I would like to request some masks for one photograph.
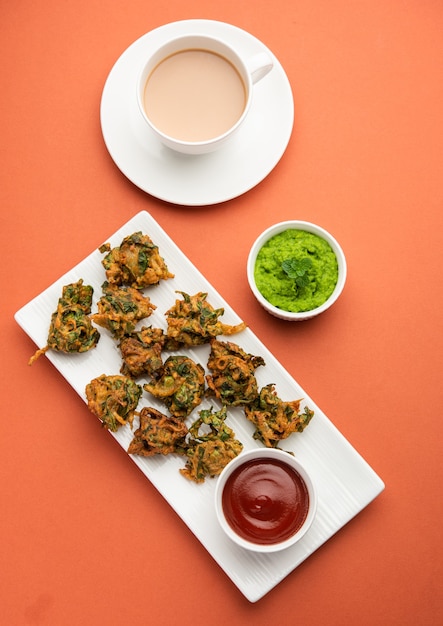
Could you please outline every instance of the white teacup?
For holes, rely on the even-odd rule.
[[[137,86],[137,99],[141,114],[152,131],[163,144],[178,152],[195,155],[211,152],[217,149],[233,136],[241,126],[249,113],[253,97],[253,85],[264,77],[273,67],[273,60],[264,52],[245,59],[229,45],[220,39],[205,35],[192,34],[173,38],[156,50],[146,61],[139,75]]]

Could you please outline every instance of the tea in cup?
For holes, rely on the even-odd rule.
[[[142,116],[153,132],[162,143],[176,151],[189,154],[201,154],[214,151],[230,139],[243,123],[250,109],[253,95],[253,85],[272,69],[272,60],[265,52],[244,59],[230,46],[218,38],[197,34],[178,37],[167,42],[153,53],[142,68],[137,85],[137,99]]]

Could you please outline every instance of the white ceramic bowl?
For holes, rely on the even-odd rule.
[[[240,454],[231,461],[223,470],[217,480],[215,492],[215,507],[218,520],[223,530],[230,539],[243,548],[258,552],[276,552],[287,548],[293,545],[301,539],[309,529],[315,517],[317,506],[317,494],[313,483],[308,473],[302,464],[293,456],[285,451],[273,448],[258,448]],[[290,471],[295,470],[306,486],[309,499],[307,515],[300,527],[288,538],[272,543],[257,543],[238,534],[230,524],[225,515],[223,504],[223,494],[228,480],[234,471],[250,461],[264,459],[276,460],[287,465]]]
[[[300,321],[309,319],[327,310],[338,298],[343,290],[345,284],[347,272],[347,268],[345,256],[341,247],[336,240],[331,234],[321,227],[309,222],[297,220],[291,220],[278,223],[265,230],[256,240],[252,246],[247,261],[247,276],[250,287],[257,300],[265,310],[274,316],[287,321]],[[311,310],[300,312],[289,312],[275,306],[268,301],[261,293],[257,287],[254,277],[254,270],[257,257],[259,251],[266,242],[274,236],[289,229],[303,230],[314,234],[324,239],[331,247],[337,259],[338,265],[338,279],[334,290],[327,300],[321,305]]]

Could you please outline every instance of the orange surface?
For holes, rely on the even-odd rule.
[[[0,24],[1,68],[1,369],[2,400],[0,554],[0,623],[9,626],[40,624],[53,626],[152,624],[271,625],[435,625],[443,623],[442,440],[443,271],[442,266],[443,194],[443,5],[441,0],[298,0],[205,2],[194,0],[155,3],[138,0],[45,2],[3,2]],[[98,243],[142,209],[148,210],[386,482],[384,493],[256,605],[248,602],[116,443],[106,435],[81,400],[44,357],[30,369],[26,362],[36,347],[12,318],[16,311],[94,249]],[[254,190],[223,205],[196,209],[165,204],[137,189],[118,170],[104,146],[99,121],[100,96],[107,74],[124,49],[145,32],[166,22],[199,17],[234,23],[262,40],[278,57],[290,78],[295,100],[295,127],[288,149],[276,169]],[[271,224],[289,218],[307,219],[328,228],[344,246],[350,271],[344,293],[332,310],[315,320],[295,325],[272,319],[258,307],[247,287],[245,265],[249,248],[257,234]]]

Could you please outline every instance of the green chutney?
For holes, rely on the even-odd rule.
[[[317,235],[306,231],[294,229],[288,229],[274,236],[263,245],[257,256],[254,271],[254,276],[257,287],[266,300],[276,307],[289,312],[303,312],[312,310],[320,306],[327,300],[334,290],[338,279],[338,264],[336,256],[328,242]],[[287,271],[292,267],[295,271]]]

